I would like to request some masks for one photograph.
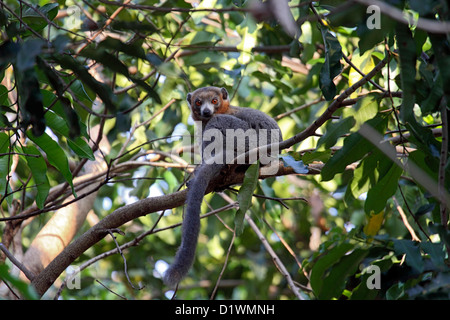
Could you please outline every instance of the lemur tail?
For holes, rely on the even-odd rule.
[[[200,211],[203,198],[209,183],[215,176],[219,174],[223,166],[218,164],[202,164],[196,171],[195,179],[189,184],[186,204],[187,204],[182,226],[182,242],[177,252],[173,263],[165,273],[164,276],[164,281],[168,286],[173,286],[180,282],[183,277],[187,274],[194,260],[197,243],[200,227]]]

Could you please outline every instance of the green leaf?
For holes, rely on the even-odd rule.
[[[423,251],[429,255],[432,262],[436,267],[442,269],[440,270],[444,270],[448,267],[447,266],[445,262],[445,253],[443,244],[442,243],[420,242],[420,247]]]
[[[130,77],[129,76],[128,68],[114,55],[109,53],[103,48],[99,47],[95,48],[91,46],[86,48],[80,52],[80,55],[89,58],[98,62],[112,71],[125,75],[126,77]]]
[[[39,39],[35,39],[31,38],[26,41],[22,44],[19,52],[17,56],[16,62],[14,65],[19,72],[23,72],[28,69],[33,68],[36,63],[36,58],[41,52],[42,48],[45,44],[43,40]]]
[[[346,201],[349,201],[349,195],[355,199],[364,193],[368,191],[370,186],[375,184],[379,176],[379,174],[376,168],[381,155],[378,151],[374,151],[374,153],[369,156],[364,157],[358,165],[356,169],[354,170],[352,179],[346,191]]]
[[[14,290],[17,290],[22,295],[24,299],[29,300],[39,300],[39,296],[32,285],[12,275],[13,274],[9,268],[5,263],[0,266],[0,277],[3,281],[7,281],[9,284],[13,286]]]
[[[317,145],[317,150],[325,150],[329,149],[336,144],[337,140],[342,136],[350,132],[355,124],[355,119],[352,117],[348,117],[336,122],[328,125],[327,129],[323,136],[318,140]]]
[[[374,300],[380,291],[374,288],[369,288],[368,281],[373,282],[373,276],[377,276],[373,270],[370,272],[364,272],[360,277],[360,283],[353,291],[351,296],[351,300]],[[379,259],[372,261],[369,266],[366,266],[366,268],[375,267],[379,267],[381,272],[386,272],[392,267],[393,263],[391,254],[383,256],[379,256]]]
[[[23,153],[32,155],[36,155],[40,157],[24,156],[31,171],[36,185],[37,191],[35,202],[39,209],[43,208],[49,192],[50,188],[49,181],[47,175],[47,166],[45,161],[38,149],[31,145],[22,147]]]
[[[318,298],[328,300],[332,298],[339,298],[342,292],[345,287],[347,277],[351,276],[357,271],[359,266],[361,262],[366,256],[369,252],[366,250],[360,249],[356,249],[349,254],[347,254],[340,259],[339,262],[332,267],[328,276],[324,279],[322,289]]]
[[[252,199],[254,191],[256,188],[259,176],[259,161],[250,166],[245,173],[244,180],[240,189],[237,197],[239,205],[239,209],[236,214],[235,218],[235,222],[236,234],[239,235],[243,232],[243,221],[245,214],[250,207],[252,203]]]
[[[331,155],[331,148],[327,150],[321,151],[307,152],[303,154],[302,159],[303,163],[307,165],[315,161],[317,161],[325,163],[330,159]]]
[[[219,40],[220,40],[219,36],[215,33],[208,32],[203,30],[191,34],[185,39],[190,42],[188,43],[191,45],[204,45],[208,44],[213,45]]]
[[[395,164],[388,159],[383,158],[390,163],[390,168],[388,172],[384,174],[380,172],[379,176],[379,180],[370,188],[367,194],[367,198],[365,202],[364,207],[366,214],[370,214],[372,213],[376,214],[382,211],[384,208],[388,199],[395,194],[398,185],[398,181],[403,170]]]
[[[446,247],[450,247],[450,230],[447,229],[447,228],[440,224],[434,223],[435,224],[430,224],[429,228],[431,233],[434,234],[438,234],[442,243],[445,244]]]
[[[8,24],[8,16],[4,10],[0,10],[0,27],[6,27]]]
[[[251,60],[252,54],[252,49],[256,46],[259,27],[257,23],[249,17],[243,20],[241,24],[237,26],[236,31],[241,35],[242,41],[236,46],[240,51],[240,55],[238,59],[239,63],[244,65],[248,64]]]
[[[60,104],[65,113],[65,117],[63,117],[65,121],[69,126],[69,138],[71,139],[75,139],[80,136],[81,132],[81,127],[83,127],[83,131],[85,138],[87,135],[86,131],[86,127],[84,124],[80,124],[80,120],[78,115],[77,113],[72,107],[71,103],[69,99],[65,97],[60,97]],[[59,108],[54,108],[55,112]]]
[[[21,105],[21,111],[23,115],[23,122],[26,124],[32,124],[33,135],[40,136],[45,130],[46,125],[45,124],[44,111],[39,81],[34,68],[29,68],[21,72],[15,72],[16,79],[18,79]]]
[[[72,70],[79,78],[79,79],[93,90],[101,99],[107,108],[108,110],[112,111],[116,110],[115,102],[116,98],[113,94],[111,88],[95,79],[91,75],[87,70],[84,65],[71,57],[66,55],[54,55],[53,57],[63,68]]]
[[[400,119],[404,122],[415,121],[413,109],[415,101],[416,87],[415,89],[416,67],[416,53],[415,44],[410,30],[408,26],[401,23],[396,26],[396,34],[397,44],[399,49],[400,65],[401,83],[403,91],[403,95],[402,104],[400,108]]]
[[[37,61],[37,65],[44,73],[53,88],[59,96],[62,96],[64,93],[65,84],[63,82],[56,72],[45,60],[38,56],[36,60]]]
[[[449,43],[446,35],[429,34],[429,37],[432,44],[433,50],[435,54],[438,67],[440,72],[439,75],[443,84],[443,88],[447,101],[447,106],[450,100],[450,85],[449,87],[450,79],[450,54]]]
[[[352,130],[359,130],[360,126],[367,121],[375,117],[379,110],[380,100],[380,96],[377,92],[373,94],[369,94],[358,101],[348,114],[353,114],[353,116],[356,121],[356,125]]]
[[[152,98],[158,103],[162,103],[161,99],[157,92],[148,84],[143,80],[132,77],[130,77],[131,80],[146,91],[149,95]]]
[[[245,212],[240,209],[239,208],[236,212],[234,220],[235,228],[236,235],[241,235],[243,231],[244,225]]]
[[[320,0],[320,6],[328,10],[337,11],[333,14],[326,17],[328,21],[328,18],[332,26],[341,26],[349,28],[353,28],[363,21],[366,21],[366,7],[362,6],[357,3],[355,3],[347,8],[347,10],[334,10],[341,5],[344,5],[346,1],[336,0],[325,0],[327,1]]]
[[[438,0],[430,0],[426,1],[418,0],[412,0],[408,1],[411,8],[413,10],[417,12],[422,16],[425,16],[429,14],[433,14],[439,10],[443,10],[444,3]]]
[[[376,12],[366,16],[358,25],[356,31],[359,39],[358,44],[359,49],[361,54],[363,54],[384,40],[387,35],[393,30],[396,24],[396,21],[391,19],[387,15],[381,14],[379,16],[375,16]],[[374,23],[376,18],[379,18],[379,28],[376,27],[371,29],[368,28],[368,19],[371,19]]]
[[[67,138],[68,145],[76,154],[83,158],[87,158],[90,160],[94,161],[95,159],[93,152],[88,143],[82,138],[80,136],[72,138],[70,136],[70,130],[65,120],[51,111],[47,111],[45,115],[46,122],[48,126],[56,133]]]
[[[69,167],[68,160],[63,150],[58,143],[53,140],[48,134],[44,132],[41,136],[38,137],[34,136],[32,132],[29,129],[26,133],[28,138],[38,145],[42,150],[46,153],[47,159],[51,165],[55,167],[62,175],[72,188],[72,193],[76,196],[73,184],[73,177]]]
[[[5,196],[5,190],[10,193],[10,187],[7,179],[7,175],[10,171],[11,163],[12,163],[11,156],[7,154],[9,151],[10,143],[10,139],[8,135],[4,132],[0,132],[0,153],[7,155],[0,156],[0,200]],[[12,202],[12,197],[8,196],[8,203]]]
[[[399,282],[390,287],[386,292],[386,299],[389,300],[397,300],[403,297],[405,293],[405,283],[401,282]]]
[[[442,79],[440,75],[440,72],[438,70],[436,78],[426,95],[426,98],[420,104],[421,112],[422,110],[422,115],[425,115],[430,114],[434,112],[439,111],[440,102],[443,96],[444,91],[443,90],[442,83]]]
[[[422,126],[416,119],[414,113],[414,106],[416,102],[416,95],[417,91],[415,77],[416,79],[416,53],[415,44],[409,27],[403,24],[398,24],[396,30],[397,42],[399,49],[400,62],[401,84],[403,91],[402,100],[402,104],[400,108],[400,118],[405,124],[411,132],[414,139],[426,147],[422,149],[434,148],[441,149],[430,129]],[[450,66],[450,60],[444,59],[443,65],[444,67]],[[447,86],[444,85],[444,92],[449,93]],[[434,150],[429,150],[432,155]],[[440,71],[443,71],[440,66]],[[448,74],[447,70],[445,74]],[[444,80],[444,74],[442,74]]]
[[[15,61],[18,54],[20,52],[21,46],[19,43],[13,42],[10,40],[6,40],[5,42],[0,45],[0,66],[2,67],[6,66],[9,63],[11,63]]]
[[[431,129],[423,126],[417,122],[414,118],[410,118],[409,122],[405,125],[412,134],[408,140],[418,146],[420,151],[426,152],[426,154],[437,159],[440,157],[439,149],[440,151],[440,143],[436,139]]]
[[[359,69],[362,73],[366,74],[370,72],[375,66],[370,50],[361,55],[358,48],[353,54],[351,61],[355,67]],[[351,66],[349,73],[348,78],[348,86],[350,87],[362,79],[363,76],[355,69]],[[358,94],[362,91],[362,88],[360,87],[350,95],[350,98],[357,98]]]
[[[119,51],[124,53],[130,56],[135,57],[146,60],[146,55],[144,50],[139,44],[139,42],[131,44],[126,44],[119,40],[120,39],[116,39],[109,37],[102,41],[97,45],[101,48],[104,48],[109,49],[115,51]]]
[[[327,181],[332,180],[336,173],[341,173],[345,170],[346,166],[356,161],[361,159],[364,155],[373,150],[373,146],[357,132],[352,134],[344,140],[344,144],[342,148],[336,152],[336,154],[326,163],[321,172],[322,180]],[[381,132],[387,123],[387,119],[381,115],[378,115],[373,119],[366,122],[378,131]]]
[[[73,139],[68,138],[67,142],[69,147],[79,156],[82,158],[86,158],[92,161],[95,161],[95,158],[91,148],[90,147],[87,142],[80,137],[77,137]]]
[[[86,126],[80,119],[77,112],[73,109],[70,100],[63,96],[57,97],[54,93],[47,90],[40,90],[43,97],[43,104],[47,107],[52,105],[51,111],[55,114],[66,123],[69,133],[68,138],[74,139],[78,136],[82,136],[89,139]]]
[[[189,56],[188,56],[184,58],[185,64],[192,66],[195,66],[201,68],[206,68],[215,67],[219,68],[220,66],[223,62],[227,61],[225,57],[222,53],[217,52],[213,52],[201,51]]]
[[[341,65],[340,61],[342,57],[342,49],[340,44],[336,37],[329,32],[327,28],[321,27],[322,35],[325,47],[325,60],[320,72],[319,78],[319,82],[320,88],[326,100],[329,101],[335,97],[336,93],[336,87],[332,80],[341,73]]]
[[[79,80],[74,80],[71,86],[71,89],[74,95],[74,98],[77,98],[81,102],[87,106],[90,107],[92,106],[96,96],[94,91],[89,90],[89,88],[85,88],[84,84]]]
[[[310,279],[310,283],[313,290],[317,297],[320,297],[323,287],[325,278],[327,277],[330,268],[334,265],[339,262],[342,257],[348,252],[354,248],[354,245],[346,242],[338,245],[330,250],[315,263],[311,271]]]
[[[394,249],[397,254],[406,254],[406,263],[420,273],[424,271],[424,262],[421,255],[419,247],[417,242],[414,242],[410,240],[400,240],[394,239]]]
[[[128,69],[116,56],[106,51],[107,48],[115,52],[119,51],[133,57],[147,60],[147,58],[144,51],[138,42],[134,44],[126,44],[117,39],[110,38],[106,38],[95,48],[87,48],[81,52],[81,55],[91,58],[101,63],[113,71],[122,74],[141,87],[158,103],[162,102],[157,92],[148,84],[144,81],[130,76]]]
[[[41,7],[37,6],[33,8],[28,6],[23,12],[21,17],[24,22],[31,28],[36,31],[39,31],[48,25],[47,19],[52,21],[56,16],[58,12],[58,8],[59,4],[57,3],[48,3]],[[48,19],[43,18],[45,17]]]
[[[4,106],[6,99],[7,101],[8,95],[8,90],[5,86],[1,85],[0,86],[0,111],[3,112],[9,112],[13,111],[12,109]]]
[[[176,190],[179,186],[179,185],[178,181],[173,172],[174,171],[169,170],[165,170],[164,175],[163,173],[164,180],[168,185],[168,190],[166,191],[174,192],[174,189],[176,192]]]

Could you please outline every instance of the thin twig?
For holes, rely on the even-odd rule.
[[[445,182],[447,161],[448,147],[449,140],[448,129],[448,112],[446,100],[444,97],[441,102],[442,135],[441,147],[439,168],[438,191],[441,196],[444,196],[445,190]],[[445,229],[448,229],[448,209],[442,202],[440,206],[441,223]]]
[[[300,300],[305,300],[300,293],[298,287],[294,282],[292,278],[286,268],[277,255],[270,245],[267,240],[262,233],[251,217],[247,214],[245,214],[245,218],[254,232],[255,232],[265,248],[269,254],[272,258],[275,264],[282,274],[286,279],[292,291],[296,297]]]
[[[168,102],[168,103],[154,114],[148,119],[140,124],[136,126],[136,129],[140,127],[141,126],[145,126],[147,125],[154,119],[168,108],[177,100],[173,98]]]
[[[236,236],[236,233],[234,229],[232,238],[230,244],[227,251],[227,255],[226,255],[224,264],[218,278],[216,282],[216,284],[210,297],[210,300],[213,300],[215,297],[217,290],[219,286],[224,272],[227,266],[228,262],[232,247],[233,247]]]
[[[113,294],[119,297],[124,300],[129,300],[124,296],[123,296],[115,292],[102,283],[100,280],[96,279],[95,281],[105,288],[107,290]]]
[[[117,8],[114,12],[108,19],[99,31],[98,31],[91,36],[83,46],[78,49],[76,54],[75,57],[79,55],[81,51],[85,49],[89,44],[93,42],[93,40],[105,30],[113,21],[116,17],[125,7],[131,0],[124,0],[124,1],[119,8]]]
[[[116,247],[124,262],[124,272],[129,284],[130,284],[133,289],[137,290],[141,290],[146,286],[139,287],[135,287],[131,281],[128,274],[127,262],[125,257],[118,243],[116,238],[113,233],[113,231],[116,232],[120,231],[122,233],[119,229],[115,229],[113,230],[108,230],[106,231],[110,234],[114,241],[116,245]]]
[[[398,188],[405,204],[407,210],[419,228],[429,241],[431,242],[431,238],[423,228],[416,216],[412,211],[405,196],[401,187],[399,183]]]
[[[35,275],[35,274],[26,268],[21,262],[16,259],[6,247],[3,243],[0,243],[0,250],[3,251],[3,252],[13,264],[18,267],[18,269],[22,271],[29,280],[31,281],[34,279]]]
[[[326,100],[322,97],[319,98],[311,102],[306,103],[298,107],[292,109],[284,113],[280,114],[279,114],[273,118],[276,120],[278,120],[290,115],[294,113],[312,106]]]
[[[281,242],[286,249],[291,255],[295,260],[300,269],[306,278],[309,280],[309,276],[307,272],[303,267],[301,263],[298,259],[294,251],[284,239],[277,231],[274,227],[272,227],[264,217],[263,219],[264,223],[272,230]]]
[[[109,179],[111,179],[115,177],[116,176],[110,176],[108,179],[102,182],[96,187],[88,192],[85,193],[77,196],[77,198],[75,198],[67,202],[62,204],[45,207],[42,209],[25,213],[22,213],[15,216],[0,218],[0,222],[7,221],[18,220],[22,220],[47,212],[51,211],[55,211],[66,206],[67,206],[88,196],[94,192],[98,191],[102,186],[108,183]]]
[[[419,237],[416,234],[414,230],[410,224],[409,223],[405,213],[400,205],[397,200],[395,196],[394,195],[393,199],[398,212],[399,212],[400,215],[403,222],[403,223],[409,232],[413,241],[417,241],[419,242],[421,241]]]

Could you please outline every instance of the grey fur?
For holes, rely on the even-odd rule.
[[[173,263],[164,274],[164,281],[168,286],[173,286],[180,282],[187,273],[194,261],[200,227],[200,214],[201,204],[207,188],[210,181],[218,175],[224,167],[224,164],[206,164],[207,158],[204,158],[202,163],[195,171],[195,177],[189,184],[186,204],[187,205],[182,228],[182,241],[180,247],[177,252]],[[243,129],[244,131],[250,129],[268,129],[270,135],[270,129],[277,129],[279,134],[278,140],[282,140],[281,132],[276,122],[264,113],[258,110],[248,108],[232,107],[231,114],[214,114],[208,119],[202,121],[204,125],[203,131],[212,129],[219,130],[225,138],[226,136],[226,129]],[[203,92],[210,90],[219,91],[222,95],[224,99],[228,99],[228,93],[225,88],[208,87],[206,88],[201,88],[187,95],[187,101],[192,111],[193,107],[192,104],[197,92]],[[202,146],[203,151],[208,146],[211,141],[203,141]],[[211,154],[214,157],[224,156],[221,163],[225,163],[225,153],[222,155]],[[247,148],[249,144],[245,141]],[[234,156],[237,156],[235,149]]]

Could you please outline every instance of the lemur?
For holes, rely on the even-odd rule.
[[[212,141],[207,141],[204,134],[210,130],[218,130],[224,139],[223,144],[226,149],[225,142],[228,133],[227,129],[241,129],[245,131],[252,129],[256,132],[257,140],[257,146],[269,144],[274,141],[278,142],[282,141],[281,131],[276,121],[261,111],[249,108],[231,106],[226,88],[210,87],[204,87],[187,94],[187,101],[194,120],[202,123],[202,151],[204,151]],[[215,154],[209,155],[202,152],[202,162],[195,170],[193,179],[188,183],[187,204],[182,226],[182,238],[181,245],[177,252],[173,263],[164,274],[164,282],[170,286],[176,285],[188,272],[194,260],[200,227],[200,213],[202,201],[209,183],[212,179],[218,176],[225,167],[225,154]],[[235,143],[233,143],[233,158],[239,154]],[[244,152],[248,151],[250,142],[246,140]],[[258,139],[261,134],[267,135],[263,140]],[[234,142],[242,137],[233,136]],[[272,138],[271,133],[275,133],[276,137]]]

